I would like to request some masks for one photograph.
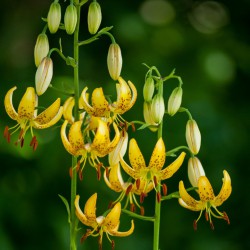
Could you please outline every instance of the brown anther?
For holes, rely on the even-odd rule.
[[[101,166],[99,163],[97,166],[97,170],[96,168],[97,172],[97,179],[100,180],[101,178]]]
[[[78,161],[76,167],[76,172],[78,172],[80,168],[80,163],[81,165],[80,161]]]
[[[111,242],[112,250],[116,249],[115,248],[115,243],[113,239]]]
[[[135,132],[136,130],[134,123],[132,123],[134,122],[130,123],[132,128],[132,131]]]
[[[153,179],[155,187],[157,187],[158,183],[156,176],[154,176]]]
[[[160,192],[157,192],[156,196],[157,198],[157,202],[160,203],[161,201],[161,196]]]
[[[109,170],[107,166],[105,169],[105,174],[108,179],[109,177]]]
[[[119,126],[122,127],[124,126],[124,123],[123,122],[119,122]]]
[[[136,188],[139,189],[140,187],[140,179],[137,179],[136,182]]]
[[[89,235],[90,235],[91,231],[90,229],[87,229],[87,232],[81,237],[80,241],[82,244],[84,240],[86,240]]]
[[[112,201],[110,201],[108,205],[108,209],[111,209],[114,205]]]
[[[194,230],[196,231],[197,229],[197,222],[198,221],[194,220],[193,225]]]
[[[125,135],[125,130],[121,130],[121,134],[123,138]]]
[[[205,212],[205,217],[207,222],[209,220],[209,216],[207,212]]]
[[[21,149],[23,147],[24,143],[24,138],[21,138],[20,143]]]
[[[73,170],[71,166],[69,169],[69,175],[72,180],[73,173]]]
[[[6,138],[7,142],[10,143],[10,137],[9,128],[7,125],[4,130],[4,138]]]
[[[164,196],[168,195],[167,194],[167,186],[164,182],[164,184],[162,184],[162,191]]]
[[[36,136],[33,136],[31,142],[30,141],[30,146],[33,147],[34,152],[36,150],[38,145],[38,140],[37,142]]]
[[[132,189],[133,185],[132,187],[132,184],[131,184],[127,187],[126,192],[125,194],[128,195]]]
[[[134,204],[132,202],[130,205],[130,210],[131,212],[135,212],[136,210],[136,208]]]
[[[212,221],[210,221],[210,226],[212,230],[214,230],[214,226]]]
[[[226,212],[223,211],[223,219],[227,221],[227,222],[229,226],[230,222],[228,215],[227,216]]]
[[[23,136],[24,130],[22,129],[21,128],[18,139],[20,140]]]
[[[127,132],[128,128],[128,125],[126,121],[125,123],[124,127],[125,125],[125,129]]]
[[[79,179],[81,182],[83,180],[83,176],[82,171],[81,169],[78,173]]]
[[[140,203],[143,203],[144,202],[145,194],[143,193],[141,193],[140,198]]]
[[[143,206],[141,206],[140,209],[140,213],[143,217],[145,213],[145,210]]]

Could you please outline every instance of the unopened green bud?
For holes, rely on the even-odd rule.
[[[42,33],[38,35],[35,46],[34,51],[34,55],[35,65],[38,67],[44,57],[46,57],[49,51],[49,43],[47,35],[44,33]]]
[[[110,75],[113,80],[117,80],[119,77],[121,73],[122,65],[122,57],[121,50],[118,44],[116,43],[112,43],[109,48],[108,52],[107,61],[108,70]]]
[[[143,96],[145,101],[147,102],[151,101],[154,93],[154,81],[152,77],[148,77],[146,80],[146,81],[143,88]]]
[[[98,30],[100,26],[102,18],[101,8],[98,2],[94,1],[89,5],[88,14],[88,29],[90,33],[91,34],[95,34]]]
[[[56,1],[50,5],[50,7],[47,18],[48,26],[51,34],[56,33],[60,25],[61,19],[61,8],[60,4]]]
[[[156,94],[158,95],[155,95],[152,101],[151,108],[151,112],[153,121],[158,124],[161,123],[162,120],[165,112],[165,108],[164,99],[162,96],[163,95]]]
[[[44,57],[37,69],[35,77],[35,83],[37,95],[41,95],[46,91],[50,84],[53,74],[53,63],[51,58],[49,57]]]
[[[198,180],[201,176],[205,176],[205,172],[200,161],[197,157],[191,157],[188,161],[188,177],[190,182],[193,187],[197,187],[198,185]]]
[[[67,34],[71,35],[72,34],[74,33],[77,22],[77,11],[76,7],[72,4],[71,4],[67,6],[64,17],[64,23]]]
[[[157,126],[158,124],[154,122],[153,117],[152,119],[151,106],[152,102],[148,102],[144,101],[143,108],[143,113],[144,119],[147,125],[152,125],[148,128],[153,132],[157,131]]]
[[[186,140],[189,148],[191,152],[195,155],[198,153],[201,145],[201,135],[197,124],[195,120],[191,119],[187,121],[186,128]]]
[[[169,98],[168,103],[168,114],[171,116],[175,115],[176,113],[179,109],[181,105],[182,99],[183,91],[181,87],[176,87],[172,92]]]

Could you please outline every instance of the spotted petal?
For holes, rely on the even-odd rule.
[[[131,227],[128,231],[122,232],[118,231],[118,228],[117,230],[113,230],[109,231],[109,234],[113,236],[121,237],[125,237],[131,235],[133,233],[134,229],[134,222],[135,221],[131,220]]]
[[[212,201],[214,198],[214,192],[212,187],[209,181],[206,176],[201,176],[198,180],[198,191],[201,201]]]
[[[95,88],[92,94],[92,105],[94,110],[94,114],[92,114],[99,117],[103,117],[106,116],[109,112],[109,104],[104,95],[102,88]]]
[[[103,226],[106,226],[108,231],[114,230],[119,225],[121,210],[121,203],[119,202],[115,204],[115,205],[107,215],[104,220],[103,222]]]
[[[118,163],[114,165],[113,164],[109,173],[109,177],[108,178],[105,171],[104,174],[104,178],[105,182],[109,188],[117,192],[122,192],[123,190],[123,188],[124,182],[121,174],[120,167],[119,163]]]
[[[81,99],[80,103],[81,103],[82,108],[89,114],[92,114],[93,116],[94,112],[94,108],[89,104],[88,99],[88,94],[86,93],[88,89],[88,87],[85,87],[82,92],[80,97]]]
[[[97,193],[94,193],[87,201],[85,204],[84,211],[84,213],[89,222],[93,223],[94,222],[96,221],[96,205],[97,197]]]

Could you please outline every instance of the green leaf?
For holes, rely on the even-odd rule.
[[[61,199],[63,202],[65,204],[68,215],[68,219],[69,225],[71,223],[70,216],[70,209],[69,204],[66,198],[65,199],[62,195],[58,194]]]

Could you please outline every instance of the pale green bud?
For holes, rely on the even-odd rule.
[[[182,99],[183,91],[181,87],[176,87],[172,92],[169,98],[168,103],[168,114],[171,116],[175,115],[176,113],[179,109],[181,105]]]
[[[116,43],[112,43],[109,48],[108,52],[107,61],[108,70],[110,75],[113,80],[117,80],[119,77],[121,73],[122,65],[122,57],[121,50],[118,44]]]
[[[100,26],[102,18],[101,8],[98,2],[94,1],[96,2],[92,2],[89,6],[88,13],[88,19],[87,17],[88,23],[88,29],[90,34],[95,34],[98,30]]]
[[[193,187],[197,187],[198,185],[198,180],[201,176],[205,176],[205,172],[200,161],[197,157],[190,157],[188,161],[188,177],[190,182]]]
[[[51,58],[49,57],[44,57],[37,69],[35,77],[35,81],[36,91],[37,95],[41,95],[46,91],[50,84],[53,74],[53,63]]]
[[[157,94],[158,95],[155,95],[152,101],[151,108],[152,119],[155,123],[159,124],[162,120],[165,112],[165,106],[163,97],[161,95]]]
[[[34,55],[35,65],[38,67],[44,57],[46,57],[49,51],[49,43],[47,35],[44,33],[42,33],[38,35],[35,46],[34,51]]]
[[[50,7],[47,18],[48,26],[50,33],[56,33],[60,25],[61,19],[61,7],[59,3],[55,1],[50,6]]]
[[[154,122],[153,117],[152,119],[151,106],[152,102],[148,102],[144,101],[143,106],[143,113],[144,119],[146,123],[146,124],[151,125],[153,125],[148,128],[153,132],[157,131],[157,126],[158,124]]]
[[[64,23],[67,34],[71,35],[72,34],[74,33],[77,22],[77,11],[76,7],[72,4],[71,4],[67,6],[64,17]]]
[[[197,124],[195,120],[191,119],[187,121],[186,128],[186,140],[189,148],[191,152],[195,155],[198,153],[201,145],[201,135]]]
[[[152,77],[148,77],[146,80],[146,81],[143,88],[143,96],[145,101],[147,102],[151,101],[154,93],[154,87],[155,89],[154,82],[154,81]]]

